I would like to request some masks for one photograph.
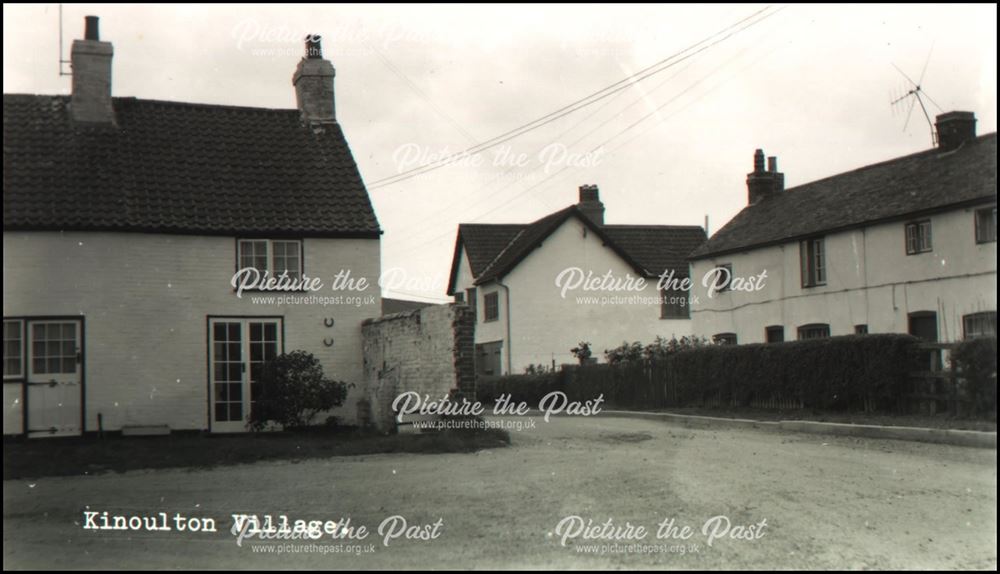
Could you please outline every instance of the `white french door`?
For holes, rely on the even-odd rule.
[[[282,350],[282,319],[246,318],[212,318],[209,323],[210,339],[209,351],[211,406],[211,432],[246,432],[250,414],[257,396],[260,374],[264,363],[276,357]]]
[[[27,339],[26,384],[28,420],[27,434],[32,437],[65,436],[80,435],[82,431],[81,418],[82,411],[81,324],[80,320],[28,320],[27,325]]]

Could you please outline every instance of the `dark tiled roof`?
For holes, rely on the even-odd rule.
[[[298,110],[280,110],[114,98],[115,125],[96,125],[76,122],[70,117],[68,96],[4,95],[3,211],[5,229],[137,231],[194,234],[268,234],[277,235],[377,237],[380,232],[371,202],[341,128],[336,124],[324,124],[321,129],[303,126]]]
[[[601,228],[611,239],[642,266],[657,276],[667,270],[674,270],[677,277],[687,277],[688,271],[687,256],[706,241],[704,228],[697,226],[606,225]]]
[[[521,231],[525,228],[528,224],[460,224],[459,229],[460,238],[468,256],[473,275],[478,277],[494,259],[499,252]]]
[[[933,149],[844,173],[786,190],[745,208],[691,255],[693,259],[702,258],[798,239],[806,236],[926,213],[949,207],[996,199],[996,133],[982,136],[951,153]]]
[[[579,210],[578,206],[572,205],[529,224],[460,224],[448,292],[453,294],[461,249],[466,248],[476,285],[501,278],[509,272],[569,218],[576,217],[584,223],[639,274],[649,277],[656,276],[668,269],[674,269],[678,276],[687,276],[688,268],[687,255],[705,239],[704,229],[696,226],[622,225],[598,226]]]

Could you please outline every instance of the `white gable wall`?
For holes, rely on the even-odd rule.
[[[577,267],[601,276],[610,269],[616,277],[637,276],[636,272],[578,219],[571,217],[500,281],[510,289],[510,340],[506,339],[507,295],[499,283],[481,285],[478,290],[476,343],[504,340],[502,360],[503,370],[508,371],[508,352],[511,373],[522,373],[531,364],[557,365],[577,362],[569,350],[582,341],[590,341],[594,357],[603,362],[603,350],[620,345],[623,341],[649,343],[658,335],[668,338],[690,335],[690,320],[661,320],[655,279],[649,280],[641,292],[597,292],[571,291],[563,298],[555,283],[557,275],[567,267]],[[483,322],[483,299],[486,293],[499,292],[500,316],[499,321]],[[617,295],[644,297],[648,302],[624,304],[599,304],[600,298]],[[595,297],[599,303],[587,303],[577,297]]]

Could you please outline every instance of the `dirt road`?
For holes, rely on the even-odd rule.
[[[4,482],[4,568],[397,568],[851,568],[996,568],[996,450],[753,431],[687,430],[657,422],[603,417],[561,418],[513,433],[513,447],[470,454],[428,455],[385,455],[247,465],[195,471],[177,470]],[[335,540],[326,534],[314,541],[244,539],[239,547],[230,531],[232,513],[286,515],[292,520],[338,521],[349,516],[352,527],[366,526],[370,534],[362,540]],[[215,519],[218,532],[88,530],[85,512],[106,512],[111,516],[176,516]],[[558,528],[559,522],[573,515],[603,526],[614,535],[645,526],[646,537],[614,540],[562,537],[575,518]],[[385,545],[377,529],[387,517],[404,516],[410,534],[430,540],[408,539],[399,519],[383,528],[403,533]],[[657,538],[658,526],[672,519],[671,537]],[[728,521],[729,531],[708,543],[711,533],[720,534]],[[679,533],[687,525],[692,535],[684,540]],[[731,539],[737,533],[752,539]]]

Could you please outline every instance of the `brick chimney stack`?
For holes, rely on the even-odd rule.
[[[973,112],[961,111],[953,111],[936,116],[936,126],[938,146],[941,150],[947,151],[955,149],[966,143],[973,141],[976,137],[976,119]]]
[[[110,42],[101,42],[99,36],[99,20],[97,16],[86,16],[85,36],[83,40],[74,40],[71,51],[72,81],[71,110],[74,119],[83,122],[111,123],[114,117],[112,104],[111,87],[113,47]]]
[[[292,82],[296,92],[297,106],[301,113],[303,120],[308,123],[327,123],[336,121],[334,93],[334,83],[335,71],[331,61],[322,58],[321,37],[318,35],[310,35],[305,38],[306,54],[300,61],[293,76]]]
[[[577,206],[589,219],[598,225],[604,225],[604,206],[599,197],[599,190],[597,185],[583,185],[579,187],[579,202]]]
[[[773,156],[767,158],[767,166],[765,170],[765,156],[762,149],[756,149],[754,157],[754,171],[747,175],[748,199],[749,204],[752,205],[776,193],[784,191],[784,174],[777,171],[777,157]]]

